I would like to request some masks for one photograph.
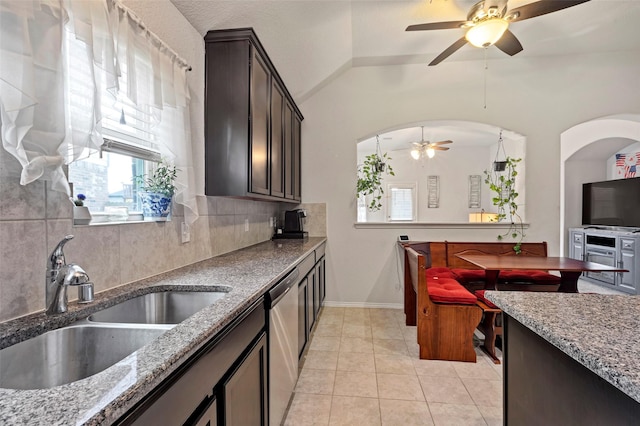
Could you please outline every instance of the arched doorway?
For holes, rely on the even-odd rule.
[[[560,252],[564,255],[567,251],[567,228],[581,225],[581,194],[582,183],[596,181],[607,180],[607,162],[616,153],[636,143],[640,143],[640,115],[631,114],[604,117],[579,124],[567,130],[561,134],[560,180]]]

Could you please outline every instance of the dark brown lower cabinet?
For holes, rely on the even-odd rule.
[[[310,335],[315,324],[315,312],[314,308],[315,300],[315,289],[316,285],[315,272],[315,268],[308,273],[307,277],[308,285],[307,294],[307,314],[308,320],[307,324],[308,328],[308,335]]]
[[[319,277],[319,286],[320,302],[320,306],[324,302],[326,294],[326,280],[325,276],[326,270],[326,264],[324,256],[323,256],[318,263],[319,267],[317,269],[316,273]]]
[[[196,425],[200,426],[221,424],[228,425],[259,426],[268,425],[267,406],[267,368],[265,314],[264,300],[261,298],[245,311],[228,326],[214,337],[118,421],[118,425]]]
[[[323,304],[326,293],[325,266],[324,247],[322,247],[322,257],[309,269],[307,274],[301,281],[299,285],[299,332],[298,336],[299,356],[303,354],[310,335],[319,316],[319,311]],[[302,264],[307,262],[303,260]],[[317,249],[316,255],[319,253]]]
[[[518,321],[503,312],[504,323],[503,340],[504,410],[503,425],[524,426],[548,425],[553,426],[578,425],[637,425],[640,418],[640,404]]]
[[[266,364],[267,360],[266,347],[266,334],[263,332],[262,336],[224,383],[222,391],[225,403],[224,418],[223,425],[232,426],[267,425],[266,388]]]
[[[308,319],[307,314],[307,301],[308,281],[306,277],[299,283],[298,316],[298,341],[299,357],[301,357],[306,346],[308,335],[308,328],[307,323]]]
[[[209,401],[207,401],[207,405],[205,406],[204,410],[201,414],[195,421],[194,426],[216,426],[218,423],[217,418],[218,414],[217,407],[217,399],[213,398]]]

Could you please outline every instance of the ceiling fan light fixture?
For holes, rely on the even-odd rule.
[[[488,19],[477,24],[466,32],[465,37],[468,42],[477,47],[487,47],[492,45],[498,41],[509,27],[509,23],[503,19]]]
[[[435,154],[435,150],[430,146],[426,149],[426,154],[428,157],[429,158],[433,158]]]
[[[416,160],[419,160],[420,158],[420,151],[416,149],[412,149],[410,153],[412,158]]]

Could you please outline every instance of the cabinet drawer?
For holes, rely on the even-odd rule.
[[[581,233],[575,233],[573,236],[573,238],[574,242],[579,243],[581,243],[583,240],[583,234]]]
[[[625,239],[621,239],[620,242],[620,248],[623,250],[631,250],[633,251],[635,247],[635,241],[633,240]]]
[[[315,264],[315,253],[310,253],[303,261],[302,260],[298,266],[298,268],[300,272],[300,277],[304,277],[305,276],[314,268]]]
[[[315,250],[315,255],[316,261],[320,259],[325,255],[326,243],[323,243],[321,246],[316,249]]]

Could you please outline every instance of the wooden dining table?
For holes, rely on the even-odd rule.
[[[501,270],[532,270],[559,271],[561,280],[558,292],[574,293],[578,293],[577,283],[580,276],[583,272],[628,272],[628,270],[606,265],[564,257],[522,256],[481,255],[469,254],[456,254],[457,257],[478,267],[485,270],[486,278],[485,277],[486,289],[492,290],[496,289],[497,279]]]

